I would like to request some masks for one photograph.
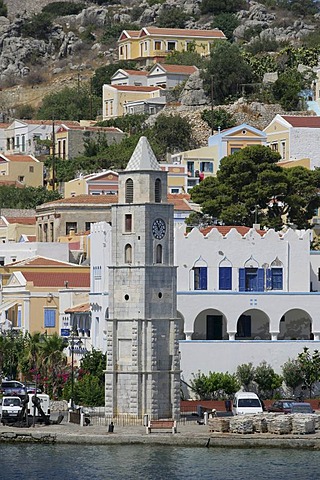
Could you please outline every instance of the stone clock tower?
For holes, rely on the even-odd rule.
[[[112,206],[112,264],[109,268],[109,313],[107,333],[106,404],[106,416],[110,418],[123,417],[141,418],[147,413],[152,419],[165,418],[178,418],[180,411],[180,366],[178,342],[179,322],[176,311],[176,267],[174,266],[173,205],[167,202],[167,173],[162,170],[146,138],[142,136],[125,170],[119,174],[119,203]]]

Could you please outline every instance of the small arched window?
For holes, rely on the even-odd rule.
[[[130,244],[126,244],[125,249],[125,263],[131,264],[132,262],[132,246]]]
[[[161,202],[162,192],[162,186],[161,181],[160,179],[156,179],[155,184],[155,201],[156,203],[160,203]]]
[[[130,178],[126,180],[125,187],[125,202],[128,203],[133,203],[133,180]]]
[[[163,249],[161,244],[158,244],[156,248],[156,263],[159,264],[163,263],[163,258],[162,260],[163,254]]]

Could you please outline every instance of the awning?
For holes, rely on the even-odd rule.
[[[4,303],[0,304],[0,312],[8,311],[11,308],[19,302],[16,300],[9,301],[9,300],[6,302],[2,302]]]

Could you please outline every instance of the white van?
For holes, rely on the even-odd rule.
[[[233,406],[232,410],[234,415],[253,414],[259,413],[263,413],[263,408],[261,402],[259,398],[255,393],[251,392],[241,392],[236,392],[233,402]]]

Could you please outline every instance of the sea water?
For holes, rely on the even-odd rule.
[[[0,479],[47,480],[93,480],[98,479],[117,480],[124,479],[163,480],[189,479],[236,480],[274,480],[316,480],[320,478],[320,451],[253,448],[249,449],[219,448],[197,448],[147,445],[113,445],[109,446],[20,444],[0,444]]]

